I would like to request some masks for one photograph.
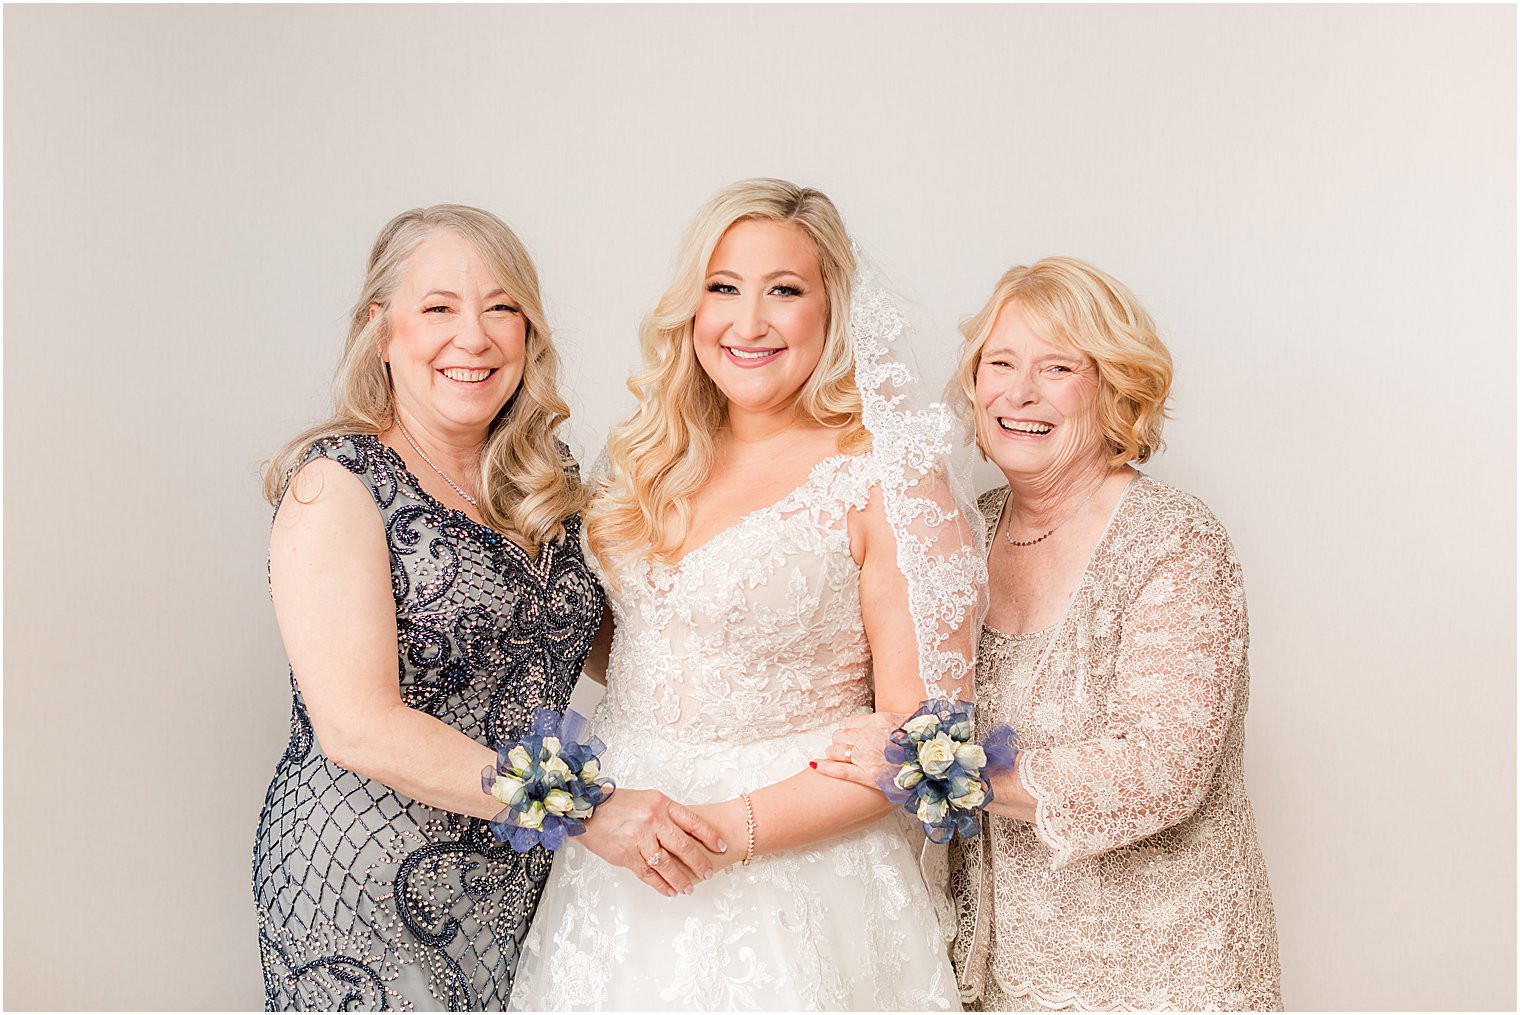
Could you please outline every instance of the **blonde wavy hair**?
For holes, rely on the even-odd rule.
[[[1173,377],[1171,355],[1158,336],[1153,321],[1132,292],[1119,281],[1089,263],[1070,257],[1046,257],[1029,266],[1015,265],[1002,276],[985,307],[960,325],[965,343],[951,387],[960,408],[974,419],[979,448],[986,455],[980,415],[975,409],[975,386],[980,357],[1001,309],[1016,302],[1029,327],[1045,341],[1084,353],[1095,362],[1099,378],[1098,419],[1114,467],[1132,461],[1143,463],[1164,446],[1161,439]]]
[[[609,434],[606,469],[585,520],[589,544],[613,583],[616,568],[639,556],[668,561],[688,535],[691,498],[711,476],[716,434],[727,418],[726,399],[698,362],[693,346],[693,327],[711,256],[724,234],[737,222],[757,220],[795,225],[811,238],[818,257],[828,302],[825,346],[819,363],[796,397],[798,412],[839,431],[840,453],[852,453],[870,442],[862,418],[849,331],[851,280],[857,264],[839,211],[824,193],[779,179],[759,178],[736,182],[716,194],[702,208],[685,234],[671,283],[639,330],[645,368],[627,383],[639,402],[636,411]]]
[[[559,362],[545,317],[536,269],[524,245],[506,224],[487,211],[462,205],[442,204],[407,211],[395,217],[381,230],[373,245],[361,293],[351,312],[348,335],[334,383],[334,415],[287,442],[264,467],[263,494],[276,506],[293,472],[314,442],[323,437],[354,434],[378,436],[394,426],[395,398],[389,370],[379,354],[390,338],[391,301],[412,253],[429,238],[443,231],[456,232],[476,249],[495,280],[521,310],[526,324],[524,373],[517,390],[490,425],[480,456],[481,497],[478,508],[485,523],[535,552],[542,542],[564,540],[566,519],[586,508],[590,491],[577,479],[572,461],[554,433],[569,416],[569,407],[559,394]]]

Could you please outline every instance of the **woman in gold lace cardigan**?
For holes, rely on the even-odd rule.
[[[1240,568],[1224,528],[1200,500],[1134,471],[1157,447],[1171,380],[1170,357],[1136,298],[1117,280],[1075,258],[1049,258],[1007,271],[984,309],[967,323],[958,380],[974,416],[979,444],[1009,481],[981,498],[989,535],[990,604],[977,666],[978,724],[983,731],[1005,722],[1019,732],[1014,769],[995,778],[983,834],[953,847],[952,882],[960,919],[953,951],[965,1001],[984,1010],[1145,1008],[1280,1009],[1276,923],[1241,764],[1248,688],[1246,609]],[[885,735],[895,718],[880,715],[854,720],[838,733],[820,772],[874,783]]]

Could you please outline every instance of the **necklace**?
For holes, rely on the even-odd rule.
[[[1005,540],[1014,547],[1028,547],[1038,544],[1050,536],[1085,507],[1103,484],[1107,477],[1105,476],[1073,510],[1050,529],[1035,539],[1027,541],[1019,541],[1012,538],[1011,531],[1011,523],[1004,529]]]
[[[409,433],[397,414],[395,422],[398,428],[408,443],[429,467],[440,477],[462,498],[472,506],[479,507],[476,498],[467,493],[435,464],[420,447]]]

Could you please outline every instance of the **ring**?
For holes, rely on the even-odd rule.
[[[844,744],[844,755],[843,762],[847,764],[852,764],[853,748],[853,744]]]
[[[646,863],[651,870],[658,869],[664,862],[666,858],[665,852],[662,848],[658,848],[646,858]]]

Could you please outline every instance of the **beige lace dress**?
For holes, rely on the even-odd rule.
[[[1246,607],[1239,564],[1223,527],[1197,498],[1140,475],[1123,494],[1060,623],[1046,631],[1015,635],[985,628],[977,657],[978,723],[986,728],[1005,721],[1020,734],[1019,778],[1038,803],[1034,824],[989,814],[984,833],[952,851],[952,880],[960,921],[953,952],[965,999],[986,1010],[1101,1009],[1281,1009],[1275,916],[1241,766],[1248,687]],[[991,535],[1009,492],[1005,486],[980,498]]]

